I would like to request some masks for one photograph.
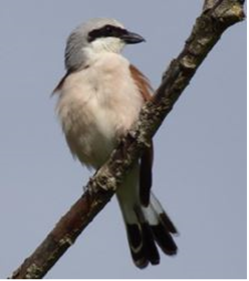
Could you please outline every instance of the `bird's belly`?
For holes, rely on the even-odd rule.
[[[81,106],[79,103],[71,103],[71,106],[68,110],[67,118],[63,118],[69,125],[64,124],[64,129],[67,140],[73,154],[78,157],[81,162],[87,166],[91,166],[97,169],[106,161],[117,144],[118,139],[126,133],[131,127],[138,117],[138,111],[134,109],[132,111],[132,106],[120,103],[121,106],[112,107],[111,105],[105,106],[99,104],[98,100],[93,99]]]
[[[89,112],[88,117],[88,122],[80,129],[82,132],[79,139],[79,145],[80,151],[78,152],[78,156],[80,160],[89,165],[95,168],[98,168],[103,165],[116,145],[118,137],[116,133],[116,129],[117,121],[112,118],[108,117],[108,113],[101,109],[96,112]],[[81,159],[81,152],[86,156],[84,159]]]

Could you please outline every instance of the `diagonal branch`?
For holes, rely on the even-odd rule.
[[[197,69],[228,27],[244,19],[243,4],[244,0],[205,0],[202,14],[197,19],[190,36],[187,40],[183,50],[177,58],[173,60],[164,75],[161,84],[152,100],[145,105],[141,111],[140,118],[135,129],[129,132],[120,142],[119,146],[112,154],[106,164],[101,167],[87,185],[87,190],[82,196],[61,219],[31,256],[27,258],[24,262],[12,275],[11,279],[19,279],[42,278],[60,258],[64,253],[75,241],[80,234],[93,219],[104,207],[111,198],[136,159],[138,158],[144,148],[150,145],[150,140],[154,135],[167,115],[172,109],[177,100],[189,83]]]

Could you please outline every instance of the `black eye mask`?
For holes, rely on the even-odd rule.
[[[122,28],[110,25],[105,25],[105,26],[99,29],[92,30],[88,35],[88,42],[91,42],[99,38],[110,37],[112,37],[121,38],[123,35],[128,34],[127,30],[126,30]]]

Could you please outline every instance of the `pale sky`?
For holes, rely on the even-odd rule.
[[[140,34],[146,38],[147,43],[126,47],[125,56],[148,76],[155,88],[159,86],[162,74],[171,60],[179,54],[201,9],[203,1],[165,0],[150,1],[80,0],[69,1],[63,0],[23,1],[1,0],[0,5],[0,72],[2,77],[0,87],[0,122],[1,134],[0,157],[0,216],[1,220],[0,261],[0,278],[7,277],[33,252],[59,219],[70,207],[80,195],[91,174],[71,157],[54,111],[55,99],[50,99],[50,93],[64,73],[64,51],[66,38],[74,27],[92,17],[113,17],[120,21],[129,29]],[[179,230],[180,235],[175,239],[180,251],[174,258],[161,254],[161,264],[140,270],[132,264],[122,219],[115,197],[81,235],[73,246],[50,271],[46,278],[82,278],[144,278],[172,278],[246,278],[246,21],[229,29],[224,35],[200,68],[155,137],[154,190]]]

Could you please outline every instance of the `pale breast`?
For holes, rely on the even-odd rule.
[[[98,59],[89,67],[81,71],[70,74],[65,81],[60,91],[57,109],[60,120],[70,148],[73,154],[77,156],[82,163],[97,168],[105,162],[114,148],[119,137],[127,132],[137,119],[141,108],[144,101],[139,91],[130,74],[129,63],[126,59],[119,55],[115,54],[109,54]]]

